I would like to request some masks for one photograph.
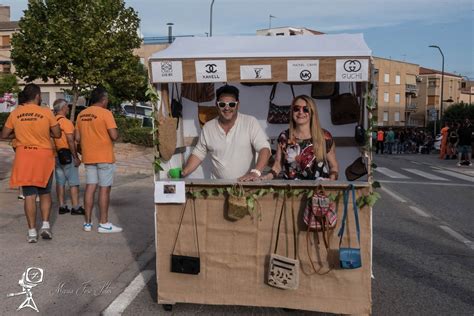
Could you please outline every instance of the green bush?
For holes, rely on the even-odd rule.
[[[121,134],[122,141],[128,143],[149,147],[153,147],[153,135],[151,134],[152,130],[152,128],[142,127],[135,127],[128,129],[124,130]]]

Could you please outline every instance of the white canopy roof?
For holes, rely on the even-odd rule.
[[[198,58],[244,58],[267,57],[337,57],[341,56],[348,57],[353,56],[362,57],[371,56],[372,52],[364,41],[363,34],[357,34],[312,35],[300,36],[254,36],[196,37],[178,38],[166,49],[152,55],[151,59],[175,59]]]

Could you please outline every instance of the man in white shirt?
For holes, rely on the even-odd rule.
[[[211,178],[224,179],[237,179],[240,181],[251,181],[260,177],[262,171],[267,164],[271,153],[270,146],[267,136],[255,118],[244,114],[238,113],[239,105],[239,91],[235,86],[226,85],[219,88],[216,92],[216,105],[218,109],[219,116],[204,125],[197,144],[183,169],[182,174],[184,177],[192,173],[202,162],[209,152],[212,165]],[[253,167],[254,157],[254,153],[258,153],[257,164]]]

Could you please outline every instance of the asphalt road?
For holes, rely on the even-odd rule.
[[[474,231],[472,227],[474,220],[474,183],[473,168],[457,168],[455,161],[438,161],[435,156],[416,155],[388,156],[376,156],[376,162],[382,172],[376,172],[376,179],[381,182],[383,189],[379,190],[382,197],[373,209],[374,240],[373,258],[374,262],[374,277],[372,285],[373,315],[474,315]],[[320,314],[300,311],[289,312],[279,309],[234,306],[230,307],[188,304],[178,304],[173,307],[173,315],[261,315],[299,315]],[[147,285],[124,311],[124,315],[168,315],[156,301],[156,277],[154,273]],[[155,271],[154,265],[150,264],[145,270]]]

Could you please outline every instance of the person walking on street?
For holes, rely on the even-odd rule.
[[[50,109],[41,107],[41,89],[35,84],[27,84],[22,92],[26,103],[12,111],[8,117],[1,134],[1,138],[16,138],[16,145],[15,158],[12,168],[10,183],[11,188],[21,186],[25,197],[24,208],[28,227],[27,242],[36,243],[38,239],[38,234],[36,228],[36,218],[37,214],[36,203],[36,196],[39,194],[42,223],[40,234],[43,239],[52,239],[51,227],[49,222],[51,207],[51,189],[54,166],[54,158],[51,137],[60,138],[61,132],[58,123]]]
[[[464,154],[466,156],[465,165],[472,166],[472,154],[471,139],[472,131],[469,119],[466,119],[463,124],[458,130],[459,141],[458,142],[458,162],[457,166],[461,166],[463,164],[462,159]]]
[[[92,105],[81,112],[78,116],[76,126],[76,138],[80,143],[82,150],[82,158],[86,171],[86,185],[84,201],[85,211],[85,222],[83,226],[84,231],[89,232],[92,230],[92,211],[94,203],[95,190],[99,187],[99,206],[100,216],[98,228],[98,233],[113,233],[122,232],[121,228],[109,222],[108,217],[108,213],[111,189],[115,168],[115,158],[113,148],[113,143],[118,137],[117,125],[111,111],[107,110],[108,100],[108,95],[105,89],[98,87],[92,91],[90,101]]]
[[[389,130],[386,135],[386,139],[388,147],[388,153],[391,154],[393,153],[393,147],[395,140],[395,135],[393,130],[391,129],[393,128],[389,128]]]
[[[444,160],[446,157],[448,153],[447,154],[448,146],[448,138],[449,126],[448,122],[445,122],[445,125],[440,131],[442,137],[440,149],[440,159]]]
[[[380,153],[383,154],[384,152],[384,133],[382,129],[379,129],[377,133],[377,139],[376,150],[376,154],[378,154],[380,149]]]
[[[55,146],[58,153],[60,152],[71,158],[69,163],[62,164],[59,158],[59,155],[56,156],[55,175],[56,183],[56,190],[59,206],[59,214],[71,213],[71,215],[85,215],[85,210],[79,203],[79,173],[78,168],[81,163],[76,150],[76,144],[74,138],[74,126],[72,122],[66,118],[69,112],[69,107],[67,103],[64,99],[57,99],[53,104],[53,108],[62,133],[61,138],[55,139]],[[65,202],[65,187],[66,181],[70,188],[72,207],[70,210]]]

